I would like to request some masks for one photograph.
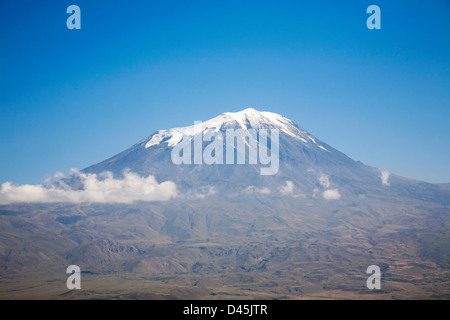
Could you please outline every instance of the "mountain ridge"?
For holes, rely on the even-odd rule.
[[[84,169],[85,173],[99,173],[109,171],[120,177],[126,168],[143,176],[153,175],[160,181],[172,180],[184,190],[199,189],[213,185],[220,192],[227,192],[231,190],[245,190],[250,187],[278,189],[283,188],[287,181],[292,181],[297,193],[308,198],[316,198],[318,188],[321,192],[331,188],[338,190],[340,195],[350,198],[365,196],[388,197],[416,197],[420,193],[421,198],[448,204],[450,200],[446,200],[447,190],[436,185],[408,179],[356,161],[311,134],[293,121],[275,113],[248,108],[235,113],[227,112],[201,123],[201,135],[220,132],[224,135],[228,129],[256,130],[267,129],[279,129],[279,172],[272,176],[261,177],[258,173],[259,165],[244,164],[176,165],[171,162],[171,151],[181,142],[184,137],[193,141],[195,135],[194,126],[180,127],[156,131],[131,147],[108,159]],[[324,175],[329,180],[328,187],[324,189],[319,180]],[[204,141],[201,150],[205,149],[206,144]]]

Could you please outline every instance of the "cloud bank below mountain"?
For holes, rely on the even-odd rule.
[[[15,185],[9,182],[3,183],[0,189],[0,204],[23,203],[56,203],[60,202],[69,203],[130,203],[138,201],[167,201],[177,196],[177,185],[169,180],[159,184],[153,176],[143,177],[129,171],[124,171],[122,179],[114,178],[113,174],[109,172],[105,172],[101,174],[85,174],[76,169],[72,169],[68,177],[78,179],[82,188],[75,190],[66,185],[63,180],[58,180],[57,183],[50,183],[35,185]],[[60,173],[56,173],[54,177],[60,179],[64,176]]]

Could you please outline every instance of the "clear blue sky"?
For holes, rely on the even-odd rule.
[[[317,137],[353,158],[369,165],[385,168],[397,174],[431,182],[450,182],[450,0],[414,1],[357,0],[347,1],[251,1],[247,0],[181,1],[108,1],[104,0],[38,1],[0,0],[0,182],[39,183],[49,174],[59,171],[67,172],[70,167],[84,168],[122,151],[157,130],[193,124],[193,120],[206,120],[226,111],[236,111],[249,107],[279,113],[295,121]],[[66,9],[71,3],[81,7],[81,30],[68,30]],[[381,7],[381,30],[368,30],[366,9],[371,3]]]

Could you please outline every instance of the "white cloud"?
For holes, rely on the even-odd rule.
[[[270,193],[270,189],[265,187],[263,188],[258,188],[254,186],[250,186],[243,190],[244,193],[253,193],[268,194]]]
[[[72,189],[61,181],[58,183],[49,183],[48,180],[46,185],[20,185],[16,186],[9,182],[3,183],[0,189],[0,204],[7,204],[20,202],[35,203],[54,203],[58,202],[77,203],[93,202],[98,203],[131,203],[137,201],[166,201],[177,196],[177,185],[169,180],[159,184],[153,176],[143,177],[129,171],[124,171],[122,179],[115,179],[112,173],[106,172],[99,175],[95,174],[85,174],[76,169],[71,169],[71,176],[78,178],[82,187],[78,190]],[[62,174],[58,173],[53,177],[61,179]]]
[[[314,188],[313,190],[312,197],[315,198],[316,198],[316,197],[319,193],[319,189],[318,188]]]
[[[390,183],[388,181],[390,174],[390,172],[384,169],[382,169],[381,172],[381,177],[382,185],[386,186],[390,186]]]
[[[321,174],[319,178],[319,181],[322,187],[327,188],[331,187],[330,186],[330,182],[328,176],[324,174]]]
[[[325,190],[322,195],[327,200],[336,200],[340,199],[341,196],[338,190],[336,189],[328,189],[330,190]]]
[[[280,189],[280,193],[282,193],[284,195],[288,195],[293,193],[294,189],[294,185],[292,181],[286,181],[286,185],[282,186]]]
[[[195,193],[195,197],[199,199],[202,199],[208,196],[209,196],[213,195],[217,193],[217,189],[213,186],[206,186],[208,187],[203,187]]]

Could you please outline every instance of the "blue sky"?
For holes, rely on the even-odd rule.
[[[193,120],[206,120],[226,111],[238,111],[247,107],[279,113],[295,121],[317,137],[356,160],[408,177],[431,182],[450,182],[450,3],[446,0],[416,1],[247,1],[118,1],[40,1],[0,0],[0,182],[39,183],[49,174],[59,171],[67,172],[71,167],[83,168],[115,155],[157,130],[193,124]],[[68,30],[66,7],[76,3],[81,9],[81,30]],[[368,30],[366,8],[373,3],[381,8],[381,30]]]

